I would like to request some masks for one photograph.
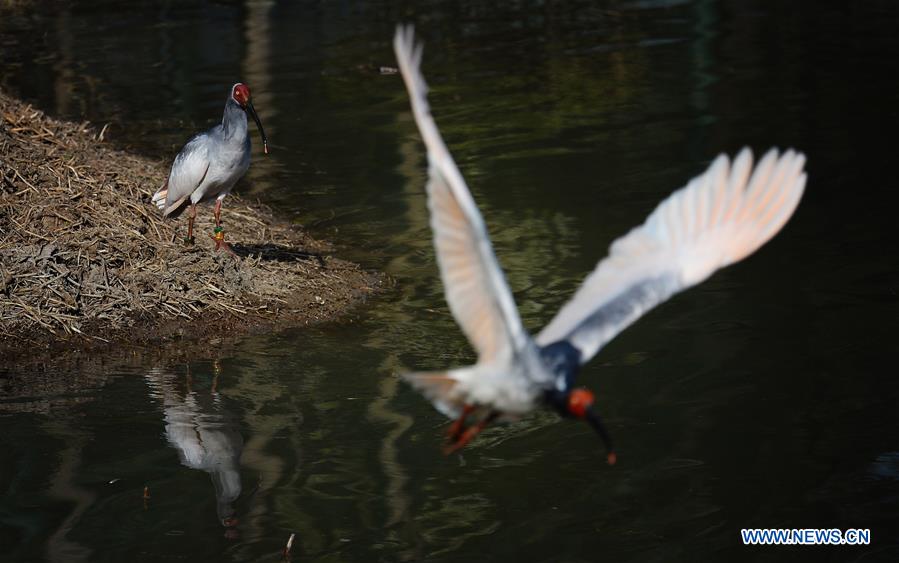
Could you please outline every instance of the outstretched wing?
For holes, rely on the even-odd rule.
[[[168,180],[164,198],[158,198],[157,205],[164,201],[164,206],[161,207],[164,215],[169,216],[178,211],[191,195],[202,183],[206,176],[209,166],[209,158],[206,140],[206,133],[201,133],[190,139],[175,158]]]
[[[744,148],[731,165],[726,155],[720,155],[705,173],[695,178],[660,204],[644,223],[613,243],[608,255],[586,279],[574,296],[536,338],[541,347],[565,339],[581,351],[581,364],[592,358],[602,346],[653,307],[674,294],[701,282],[718,269],[745,258],[774,236],[793,214],[803,193],[807,177],[803,169],[805,156],[790,149],[779,156],[777,150],[771,149],[752,171],[752,153]]]
[[[509,355],[522,347],[527,337],[522,325],[512,296],[493,251],[485,225],[461,174],[447,149],[432,117],[426,97],[427,87],[420,70],[422,46],[414,44],[413,27],[398,27],[394,40],[394,48],[402,75],[409,93],[414,116],[427,149],[429,168],[427,191],[435,248],[448,304],[456,320],[479,355],[479,362],[490,362]]]

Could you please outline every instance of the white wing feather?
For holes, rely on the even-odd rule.
[[[428,198],[435,248],[448,304],[456,320],[479,355],[479,363],[507,360],[524,345],[528,337],[522,326],[513,298],[494,254],[485,225],[472,197],[435,124],[426,98],[427,86],[420,71],[422,47],[414,44],[413,27],[398,27],[394,40],[394,48],[402,75],[409,93],[414,117],[427,148],[429,167]]]
[[[802,195],[807,178],[804,170],[805,156],[790,149],[779,157],[775,149],[769,150],[752,172],[752,153],[744,148],[731,165],[726,155],[720,155],[704,174],[695,178],[660,204],[643,224],[611,244],[609,254],[585,280],[579,290],[537,337],[537,344],[546,345],[566,339],[581,351],[581,363],[586,363],[606,343],[650,309],[676,293],[701,282],[718,269],[745,258],[774,236],[792,215]]]

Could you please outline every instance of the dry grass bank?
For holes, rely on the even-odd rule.
[[[251,330],[256,326],[273,324],[294,325],[336,318],[382,283],[380,277],[328,254],[331,247],[278,218],[267,208],[229,197],[222,211],[228,237],[239,257],[213,251],[211,209],[201,208],[197,222],[197,245],[186,249],[180,241],[186,229],[186,218],[163,221],[149,198],[168,173],[168,162],[155,161],[112,149],[103,143],[98,132],[86,126],[57,120],[0,92],[0,357],[8,361],[43,350],[151,340],[180,336],[215,339],[220,334]]]

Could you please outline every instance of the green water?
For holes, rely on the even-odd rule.
[[[179,364],[142,353],[88,360],[70,371],[0,372],[0,561],[277,561],[289,534],[296,533],[293,561],[899,561],[899,391],[895,371],[899,276],[893,207],[899,10],[891,2],[647,1],[629,2],[409,2],[231,2],[55,3],[4,13],[0,21],[0,85],[54,115],[106,125],[110,142],[159,158],[171,158],[188,136],[218,119],[231,83],[247,81],[273,148],[265,159],[256,145],[249,177],[237,188],[338,244],[337,254],[390,274],[397,284],[343,322],[248,338],[209,361]],[[704,167],[720,151],[794,146],[808,153],[809,186],[797,214],[781,235],[751,258],[663,305],[611,343],[584,372],[619,447],[619,465],[610,469],[590,428],[543,413],[511,426],[490,429],[459,456],[443,457],[439,450],[446,421],[396,377],[404,369],[434,369],[470,363],[474,356],[446,309],[432,249],[424,193],[425,159],[400,78],[375,70],[394,63],[389,41],[396,22],[415,22],[426,45],[424,66],[436,118],[486,220],[526,325],[535,331],[549,320],[614,239],[643,220],[656,203]],[[741,527],[872,528],[868,547],[743,547]]]

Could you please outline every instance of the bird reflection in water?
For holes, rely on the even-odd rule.
[[[207,382],[191,376],[190,370],[183,378],[162,368],[153,368],[145,375],[153,397],[163,402],[166,439],[176,450],[183,465],[210,473],[213,482],[216,498],[218,519],[226,529],[225,537],[236,539],[239,535],[237,528],[238,520],[234,504],[242,492],[239,461],[244,445],[243,438],[237,428],[236,420],[225,408],[221,397],[217,390],[219,368],[217,362],[213,364],[213,375],[208,388],[203,384]]]

